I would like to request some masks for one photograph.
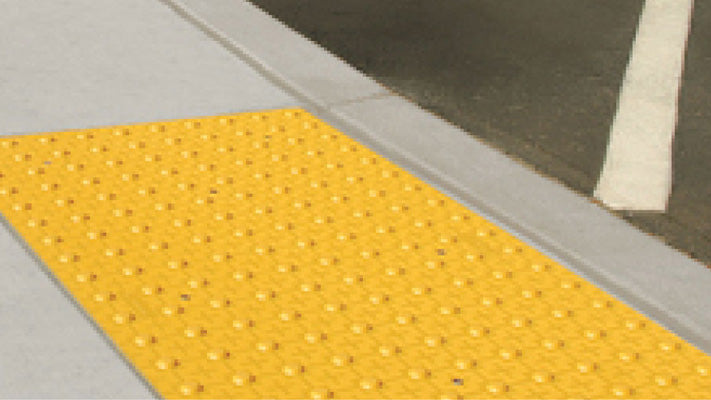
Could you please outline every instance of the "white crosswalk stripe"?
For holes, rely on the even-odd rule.
[[[641,211],[662,211],[666,209],[672,186],[672,143],[677,121],[677,104],[685,51],[694,0],[647,0],[640,18],[637,33],[619,97],[618,108],[612,127],[605,161],[595,193],[596,197],[611,208]]]

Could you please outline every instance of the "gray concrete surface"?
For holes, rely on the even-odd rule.
[[[124,1],[98,0],[1,0],[0,8],[0,135],[74,129],[299,106],[300,102],[262,77],[259,73],[158,1],[132,0]],[[0,224],[0,398],[153,398],[151,390],[121,357],[110,342],[54,280],[44,265],[22,246],[6,224]]]
[[[0,224],[0,359],[0,398],[133,398],[138,399],[155,397],[151,389],[119,354],[110,341],[73,300],[53,277],[20,241],[6,224]]]
[[[159,2],[140,0],[26,0],[0,0],[0,111],[0,134],[53,131],[100,126],[224,114],[236,112],[293,106],[295,102],[293,98],[271,85],[256,72]]]
[[[455,0],[446,2],[425,0],[303,0],[297,1],[249,0],[297,31],[396,92],[506,153],[586,196],[591,196],[601,170],[618,96],[643,0],[536,0]],[[711,61],[710,50],[711,3],[697,0],[694,12],[681,92],[679,127],[675,137],[673,190],[666,213],[617,212],[619,216],[706,264],[711,265],[711,152],[709,133],[711,124]]]
[[[319,44],[306,40],[293,40],[293,36],[298,34],[284,25],[272,22],[268,30],[262,30],[264,15],[259,9],[244,7],[233,7],[234,0],[214,0],[209,2],[197,1],[176,2],[166,1],[163,2],[187,20],[192,22],[209,37],[229,47],[258,71],[287,83],[295,96],[309,95],[309,101],[320,106],[351,101],[355,98],[363,98],[376,97],[387,93],[386,89],[364,75],[348,64],[334,57],[312,59],[311,55],[321,51]],[[259,31],[260,35],[255,35],[254,31]]]

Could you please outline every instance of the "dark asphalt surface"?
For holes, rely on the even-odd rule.
[[[644,0],[449,0],[445,1],[429,0],[251,0],[256,5],[381,83],[542,173],[555,178],[581,194],[591,197],[602,166],[619,90]],[[707,90],[711,85],[711,3],[697,2],[680,105],[680,124],[676,136],[674,189],[668,214],[616,213],[647,232],[663,237],[668,243],[711,265],[711,173],[710,95]]]
[[[711,267],[711,1],[697,0],[695,4],[685,62],[685,67],[680,95],[678,124],[674,139],[673,160],[674,165],[673,188],[667,213],[663,215],[647,215],[639,214],[625,218],[645,230],[665,237],[670,244],[691,254]]]

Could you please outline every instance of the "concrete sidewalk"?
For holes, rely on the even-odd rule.
[[[305,104],[273,84],[161,2],[140,0],[9,1],[0,2],[0,54],[4,54],[0,63],[0,134],[22,134],[231,113],[246,111],[301,106]],[[35,257],[4,225],[0,230],[0,343],[0,398],[147,398],[155,395],[113,348],[110,342],[60,287]]]
[[[12,1],[0,3],[7,12],[0,16],[0,67],[0,135],[76,129],[281,108],[303,108],[452,197],[706,352],[711,353],[711,299],[707,294],[711,276],[704,267],[639,231],[556,183],[543,178],[432,115],[393,94],[245,2],[196,0],[170,1]],[[0,316],[0,397],[102,397],[143,398],[156,395],[117,353],[110,342],[70,298],[8,225],[0,230]]]

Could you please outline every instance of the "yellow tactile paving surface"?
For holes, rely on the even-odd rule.
[[[615,397],[656,398],[711,397],[711,358],[469,210],[301,109],[275,111],[0,139],[0,211],[161,395],[166,397],[377,398],[503,397],[508,398]]]

